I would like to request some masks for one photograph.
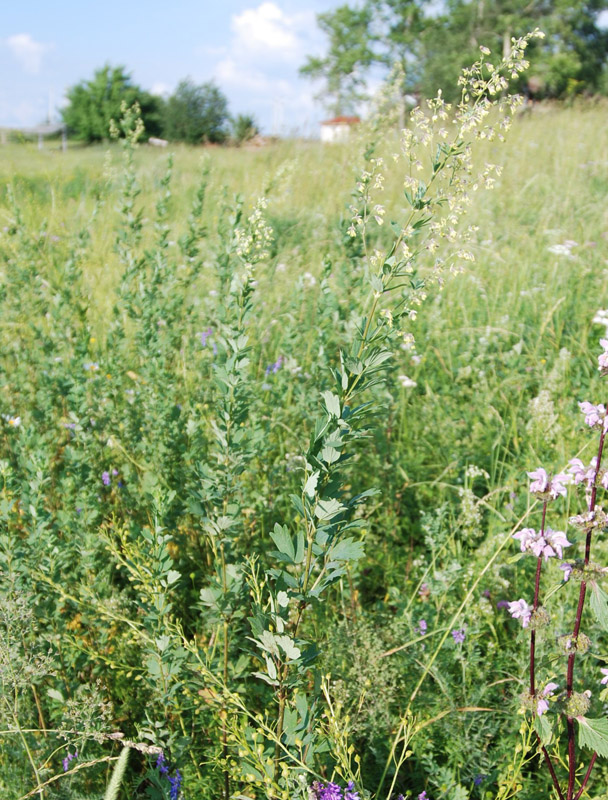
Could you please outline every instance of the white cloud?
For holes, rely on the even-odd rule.
[[[35,41],[29,33],[22,33],[13,35],[7,38],[5,42],[15,58],[27,73],[36,74],[40,71],[42,60],[46,52],[52,49],[52,45]]]
[[[596,20],[596,24],[599,29],[604,31],[608,29],[608,9],[603,9],[598,15]]]
[[[171,94],[172,90],[172,86],[165,82],[160,81],[153,84],[150,90],[151,94],[155,95],[160,96]]]
[[[213,74],[219,85],[227,90],[233,99],[246,110],[255,112],[263,126],[275,132],[286,132],[291,125],[308,125],[315,115],[312,88],[309,81],[300,78],[298,70],[305,60],[306,55],[317,51],[322,37],[312,10],[289,12],[282,8],[282,0],[264,0],[258,4],[231,16],[231,39],[215,66]]]

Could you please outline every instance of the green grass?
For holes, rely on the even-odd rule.
[[[145,672],[147,652],[124,620],[145,607],[136,578],[115,563],[160,520],[173,539],[153,552],[183,574],[175,610],[207,645],[216,635],[197,604],[202,583],[214,572],[218,551],[204,540],[193,506],[193,493],[213,455],[211,424],[219,404],[210,349],[196,345],[198,332],[215,323],[224,207],[243,194],[247,213],[259,195],[268,193],[267,218],[275,233],[270,257],[259,266],[250,335],[251,381],[259,395],[251,403],[252,456],[237,483],[244,523],[236,549],[264,564],[272,547],[267,531],[290,514],[289,494],[298,488],[288,459],[306,450],[319,387],[331,386],[328,370],[354,329],[363,296],[361,260],[349,253],[345,230],[356,172],[361,165],[360,142],[336,147],[293,140],[257,150],[176,148],[169,212],[169,256],[179,262],[177,241],[184,233],[203,164],[210,168],[203,219],[207,231],[200,268],[184,299],[184,321],[161,367],[140,343],[135,322],[125,324],[125,343],[115,332],[123,268],[115,244],[119,217],[120,148],[70,148],[67,153],[9,144],[0,152],[0,228],[13,225],[6,185],[11,184],[28,236],[0,231],[1,368],[0,413],[24,416],[18,440],[8,429],[1,434],[12,476],[4,477],[2,568],[33,606],[41,631],[54,646],[55,668],[35,681],[48,719],[65,721],[66,705],[47,699],[50,688],[73,700],[83,685],[114,702],[110,725],[136,737],[159,721],[153,737],[179,755],[189,791],[215,794],[220,781],[217,747],[221,731],[205,689],[187,687],[165,714],[154,676]],[[531,596],[531,564],[510,562],[517,545],[509,543],[477,585],[475,581],[530,503],[525,472],[540,465],[556,472],[583,449],[588,460],[595,445],[584,431],[577,401],[604,402],[595,362],[604,328],[591,322],[597,310],[608,306],[608,134],[604,107],[542,108],[517,118],[506,144],[482,142],[475,158],[503,165],[495,190],[475,192],[466,223],[479,226],[472,247],[477,261],[425,300],[412,327],[417,352],[397,348],[387,384],[374,395],[379,423],[352,458],[350,490],[381,489],[362,518],[367,553],[308,623],[307,636],[325,644],[322,666],[333,675],[330,688],[361,757],[368,790],[375,788],[394,732],[421,674],[425,677],[414,710],[418,720],[436,720],[419,732],[395,790],[416,795],[426,788],[431,800],[494,799],[518,743],[517,695],[525,688],[526,639],[496,602]],[[146,249],[154,247],[154,212],[166,163],[166,153],[142,146],[136,154]],[[397,145],[391,133],[380,146],[386,158],[385,220],[402,222],[405,210],[401,166],[390,158]],[[17,741],[0,749],[7,794],[11,799],[30,788],[31,776]],[[422,617],[431,635],[453,624],[468,629],[463,648],[447,638],[436,663],[428,664],[440,635],[388,657],[385,653],[410,641]],[[59,299],[73,236],[84,225],[91,236],[68,300]],[[146,765],[132,752],[133,798],[153,784],[153,759]],[[545,776],[533,765],[522,770],[529,798],[549,797]],[[64,797],[79,797],[104,785],[100,771],[87,784],[83,773]],[[116,616],[102,625],[87,592],[96,575],[98,597]],[[558,505],[549,524],[562,530],[581,499]],[[178,493],[159,517],[150,498],[158,486]],[[115,466],[127,488],[101,489],[101,472]],[[575,599],[561,591],[554,630],[571,614]],[[64,423],[73,419],[83,426],[84,449],[73,447]],[[282,355],[300,368],[265,376],[265,367]],[[102,362],[100,374],[82,379],[84,359]],[[592,797],[601,797],[605,768],[597,768]],[[542,677],[552,677],[551,628]],[[568,240],[576,241],[569,257],[549,249]],[[265,708],[261,688],[248,695],[253,708]],[[387,240],[387,226],[375,229],[370,247]],[[41,724],[29,695],[29,728]],[[600,658],[606,635],[598,632],[593,651]],[[398,376],[407,374],[418,385],[403,389]],[[177,729],[183,712],[194,732]],[[472,787],[475,774],[488,775],[487,783]],[[102,198],[96,218],[89,224],[96,197]],[[234,675],[250,669],[235,658]],[[592,685],[596,661],[584,673]],[[36,753],[47,752],[38,736]],[[86,425],[95,414],[97,431]]]

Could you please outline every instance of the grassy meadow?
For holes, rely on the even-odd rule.
[[[504,605],[534,595],[534,566],[511,537],[521,527],[539,528],[541,505],[529,492],[528,470],[561,471],[574,456],[589,462],[598,442],[585,425],[578,401],[605,402],[596,363],[607,328],[593,319],[608,303],[608,132],[605,106],[541,107],[517,115],[506,141],[474,141],[474,163],[503,167],[493,189],[474,191],[458,229],[475,226],[464,271],[423,285],[434,261],[422,249],[419,285],[406,276],[405,313],[380,311],[371,277],[374,249],[390,251],[391,223],[409,215],[397,136],[391,127],[377,137],[374,169],[364,159],[364,136],[340,146],[288,140],[259,149],[175,147],[170,177],[166,153],[145,145],[58,149],[9,144],[0,150],[0,679],[0,785],[3,797],[86,798],[317,798],[334,799],[314,781],[344,785],[344,799],[531,800],[558,796],[538,755],[532,714],[520,711],[528,680],[529,636]],[[555,639],[571,630],[578,596],[553,559],[542,569],[552,618],[538,635],[537,680],[565,686],[565,663]],[[582,622],[592,646],[577,662],[577,691],[591,690],[591,718],[606,715],[599,670],[608,661],[607,636],[586,609]],[[385,210],[383,225],[369,222],[365,237],[348,234],[362,168],[384,174],[384,189],[371,189]],[[572,489],[548,509],[549,524],[581,548],[581,534],[568,527],[568,518],[585,508],[584,493]],[[552,701],[553,739],[545,739],[558,775],[565,776],[565,724]],[[608,768],[600,757],[583,796],[607,798]],[[604,565],[608,549],[600,537],[592,559]]]

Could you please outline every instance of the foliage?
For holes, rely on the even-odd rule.
[[[180,149],[170,161],[137,144],[142,132],[135,112],[127,108],[108,156],[98,149],[69,153],[52,171],[37,151],[10,150],[0,170],[13,170],[1,206],[6,229],[0,232],[1,373],[0,558],[5,615],[0,638],[3,722],[0,752],[0,786],[8,799],[41,790],[51,798],[101,797],[124,746],[131,750],[122,792],[132,798],[221,797],[227,792],[251,798],[328,796],[474,798],[550,795],[551,778],[536,766],[534,729],[526,718],[514,729],[511,716],[525,687],[529,640],[503,606],[530,587],[531,565],[512,561],[509,545],[531,509],[522,474],[541,458],[557,467],[587,441],[569,419],[594,379],[589,353],[604,327],[591,321],[606,290],[603,249],[605,176],[595,154],[607,145],[601,110],[587,109],[515,117],[515,136],[503,147],[496,142],[512,117],[490,105],[484,85],[473,109],[448,109],[440,98],[413,114],[400,142],[389,119],[375,117],[363,140],[332,148],[290,141],[260,152],[214,149],[201,164],[199,150]],[[563,589],[552,597],[557,621],[573,617],[572,598]],[[607,772],[598,759],[588,790],[602,792]],[[478,63],[471,79],[492,75]],[[496,180],[496,193],[476,191]]]
[[[439,85],[449,101],[457,100],[456,83],[459,72],[475,58],[478,47],[483,44],[496,54],[508,55],[511,39],[539,25],[547,35],[545,43],[533,42],[531,52],[534,68],[530,78],[519,86],[536,97],[569,98],[577,94],[604,91],[603,78],[608,51],[608,32],[597,25],[598,15],[606,7],[602,0],[580,0],[574,4],[558,0],[532,4],[524,0],[477,2],[450,0],[440,8],[426,0],[368,0],[357,9],[346,5],[318,15],[318,25],[330,40],[327,55],[323,57],[309,57],[301,73],[325,81],[325,94],[332,108],[342,112],[363,96],[370,67],[380,66],[390,70],[397,63],[405,76],[400,93],[419,92],[424,97],[431,97]]]
[[[218,87],[211,83],[195,84],[188,78],[179,83],[175,91],[165,102],[163,129],[164,134],[170,141],[180,141],[192,144],[199,144],[203,142],[220,143],[226,140],[228,133],[229,114],[227,100]]]
[[[121,105],[125,103],[130,106],[138,102],[148,135],[160,135],[160,100],[135,85],[124,67],[106,65],[94,72],[93,78],[71,87],[67,92],[68,105],[62,110],[63,119],[71,133],[78,139],[87,143],[108,140],[110,135],[110,121],[121,117]]]
[[[239,145],[249,140],[258,134],[259,132],[256,122],[253,116],[248,114],[238,114],[232,121],[232,138],[237,145]]]

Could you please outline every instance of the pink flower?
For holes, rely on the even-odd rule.
[[[600,671],[603,675],[604,676],[600,682],[603,686],[608,684],[608,668],[600,668]]]
[[[540,467],[537,470],[527,473],[532,480],[530,487],[530,492],[543,495],[549,494],[551,499],[556,499],[559,495],[566,496],[567,490],[563,483],[570,481],[570,476],[560,473],[550,478],[544,468]]]
[[[520,546],[521,552],[525,552],[527,550],[531,550],[532,544],[536,541],[538,537],[535,530],[531,528],[526,528],[516,533],[512,537],[520,541]]]
[[[526,473],[533,481],[530,486],[530,493],[543,493],[546,491],[549,484],[549,479],[546,471],[541,466],[537,470]]]
[[[540,716],[549,709],[549,705],[547,699],[553,696],[554,690],[558,688],[557,683],[549,682],[539,694],[538,697],[536,709],[538,715]]]
[[[606,408],[602,405],[593,405],[587,401],[579,402],[580,411],[585,415],[585,422],[588,426],[593,427],[598,424],[604,419],[604,426],[606,423]]]
[[[599,368],[601,372],[608,371],[608,339],[600,339],[600,344],[604,351],[598,358]]]
[[[544,534],[548,547],[553,551],[547,556],[546,547],[543,553],[545,560],[556,553],[562,559],[562,548],[571,546],[573,544],[568,541],[564,532],[558,531],[554,531],[548,527]]]
[[[573,565],[569,563],[565,562],[560,565],[560,569],[564,572],[563,578],[564,582],[568,581],[573,570]]]
[[[592,457],[589,467],[585,467],[584,463],[578,458],[571,459],[569,463],[568,472],[573,476],[575,485],[585,482],[590,488],[595,480],[597,460],[597,457]]]
[[[519,540],[521,552],[531,551],[538,558],[542,556],[547,562],[548,558],[558,555],[562,559],[562,548],[567,547],[571,545],[563,532],[555,531],[548,527],[542,536],[541,532],[537,532],[530,528],[526,528],[512,536]]]
[[[521,619],[523,628],[526,628],[529,624],[533,608],[528,605],[526,601],[522,599],[517,601],[509,602],[508,607],[509,612],[514,619]]]

